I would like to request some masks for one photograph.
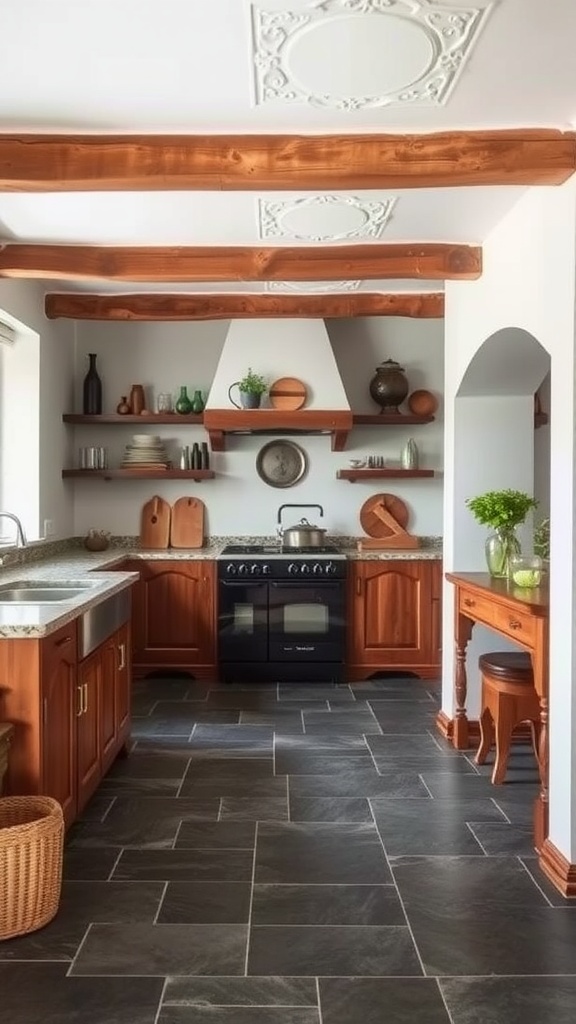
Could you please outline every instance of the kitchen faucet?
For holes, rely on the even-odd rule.
[[[0,518],[4,517],[12,520],[16,525],[16,547],[23,547],[27,546],[27,540],[20,519],[13,513],[5,511],[0,511]]]

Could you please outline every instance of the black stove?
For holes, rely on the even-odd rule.
[[[292,555],[296,556],[305,555],[328,555],[341,558],[345,557],[334,544],[328,544],[321,546],[306,546],[298,547],[266,544],[232,544],[225,546],[219,557],[246,555],[263,556],[267,557]]]

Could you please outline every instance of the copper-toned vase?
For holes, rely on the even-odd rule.
[[[399,407],[408,394],[409,386],[404,369],[392,359],[388,359],[376,368],[376,372],[369,385],[371,395],[374,400],[381,408],[381,413],[399,413]]]

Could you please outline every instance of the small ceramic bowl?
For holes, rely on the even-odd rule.
[[[351,468],[363,468],[366,464],[366,458],[360,458],[362,459],[355,458],[357,459],[350,459],[349,462]]]
[[[408,405],[410,412],[415,415],[424,416],[433,415],[438,407],[438,401],[435,395],[430,391],[423,389],[419,389],[412,392],[408,399]]]

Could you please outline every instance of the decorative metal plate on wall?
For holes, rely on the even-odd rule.
[[[307,456],[304,450],[293,442],[276,440],[268,443],[259,451],[256,462],[256,468],[261,479],[271,486],[281,488],[290,487],[302,479],[307,469]]]

